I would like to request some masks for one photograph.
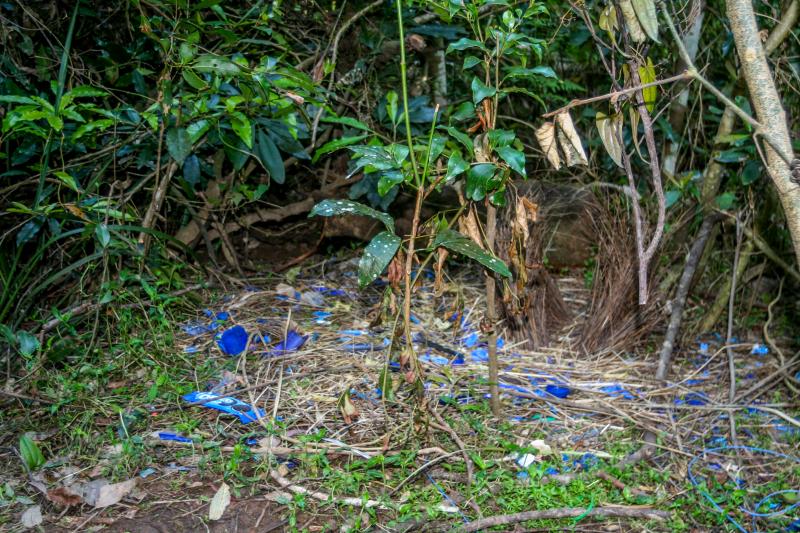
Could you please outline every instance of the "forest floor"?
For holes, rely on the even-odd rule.
[[[719,336],[696,340],[675,356],[674,380],[666,387],[653,380],[658,340],[630,352],[578,353],[562,346],[528,352],[503,337],[499,342],[503,418],[492,417],[487,400],[487,346],[479,325],[484,299],[480,271],[466,267],[437,294],[426,275],[415,296],[412,326],[416,348],[425,371],[424,401],[419,399],[387,360],[392,302],[385,285],[357,290],[357,259],[333,259],[287,273],[205,292],[202,301],[181,300],[178,313],[116,309],[117,335],[95,341],[98,362],[72,361],[38,370],[36,389],[59,404],[19,399],[2,410],[4,471],[0,475],[0,529],[14,531],[30,526],[52,531],[402,531],[477,530],[494,524],[497,530],[652,531],[797,531],[800,512],[794,490],[800,486],[798,405],[773,375],[779,359],[753,337],[733,344],[739,393],[730,404],[727,353]],[[578,314],[587,292],[580,274],[558,280],[567,301]],[[28,472],[16,441],[26,431],[43,455],[45,465]],[[636,460],[646,431],[658,436],[645,460]],[[210,391],[223,400],[216,410],[190,394]],[[540,513],[485,521],[528,511]]]

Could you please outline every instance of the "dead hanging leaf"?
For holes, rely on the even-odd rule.
[[[350,395],[350,387],[348,386],[344,392],[340,396],[338,404],[344,420],[347,425],[352,424],[354,420],[358,418],[359,413],[356,407],[352,402]]]
[[[619,6],[620,8],[631,39],[635,42],[641,42],[645,40],[646,36],[639,22],[631,0],[619,0]]]
[[[473,209],[470,209],[467,214],[459,218],[459,231],[470,238],[474,242],[482,249],[484,249],[483,242],[477,217]]]
[[[654,0],[631,0],[632,5],[640,24],[644,31],[651,39],[657,43],[659,42],[658,31],[658,23],[656,9]]]
[[[619,167],[623,167],[622,160],[622,153],[623,147],[621,143],[622,135],[622,126],[623,120],[621,114],[615,114],[609,117],[605,113],[599,112],[596,115],[596,123],[601,139],[606,150],[611,158]]]
[[[405,40],[406,45],[410,48],[415,51],[420,52],[424,51],[427,46],[425,40],[421,35],[412,33],[407,36]]]
[[[301,96],[297,94],[290,91],[285,91],[285,95],[295,103],[299,105],[301,105],[305,103],[305,99]]]
[[[555,125],[551,122],[546,122],[536,130],[535,133],[536,138],[546,157],[553,167],[557,170],[561,167],[561,160],[558,152],[555,131]]]
[[[656,74],[655,67],[650,57],[648,57],[646,65],[639,66],[638,71],[641,85],[649,84],[656,81]],[[642,89],[642,96],[648,111],[652,113],[655,107],[655,103],[657,96],[657,87],[653,86]]]
[[[529,220],[532,222],[538,222],[539,218],[538,217],[538,210],[539,208],[537,204],[527,198],[523,197],[522,200],[525,207],[528,213]]]
[[[616,42],[616,34],[619,29],[619,25],[617,16],[616,7],[610,2],[601,12],[599,17],[598,24],[599,27],[608,33],[609,38],[612,42]]]
[[[390,284],[393,288],[398,289],[400,282],[404,279],[405,267],[405,257],[402,251],[400,249],[392,259],[387,269],[387,278]]]
[[[226,509],[231,501],[231,495],[229,486],[224,482],[223,482],[212,499],[209,506],[209,514],[208,516],[209,520],[214,521],[221,519]]]
[[[528,218],[526,209],[522,201],[522,197],[518,197],[515,206],[515,215],[512,224],[512,232],[517,235],[522,239],[522,242],[527,242],[529,237]]]
[[[324,75],[324,64],[325,66],[324,60],[319,60],[315,65],[312,70],[312,79],[315,83],[319,83],[323,79]]]
[[[562,150],[565,155],[567,166],[571,166],[579,164],[588,165],[588,160],[582,146],[582,143],[573,123],[570,114],[566,111],[556,115],[556,121],[558,125],[558,139]]]
[[[435,273],[434,292],[437,295],[441,295],[444,291],[445,286],[443,276],[444,265],[449,254],[448,250],[440,246],[437,250],[437,257],[436,264],[434,268]]]

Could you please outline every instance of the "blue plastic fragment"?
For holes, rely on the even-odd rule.
[[[699,351],[701,354],[705,354],[708,352],[709,346],[707,343],[700,343],[699,347]]]
[[[571,391],[568,387],[563,386],[559,385],[552,385],[552,384],[545,387],[546,392],[556,397],[561,399],[566,398],[570,395]]]
[[[692,392],[685,395],[682,400],[676,400],[675,404],[680,404],[684,403],[688,405],[699,406],[706,405],[708,402],[708,396],[703,393],[699,392]]]
[[[761,355],[765,355],[769,354],[769,350],[767,346],[757,343],[752,347],[751,354]]]
[[[234,356],[238,355],[246,349],[249,337],[247,332],[244,327],[240,325],[236,325],[224,331],[216,337],[217,343],[220,349],[224,354]]]
[[[422,362],[431,363],[441,365],[448,365],[450,362],[448,358],[441,356],[433,354],[429,351],[418,358]]]
[[[191,443],[194,442],[190,439],[182,436],[175,433],[169,432],[159,432],[158,435],[159,439],[165,441],[172,441],[186,443]]]
[[[202,324],[198,322],[190,322],[190,323],[182,325],[181,328],[184,332],[191,336],[197,336],[202,335],[214,329],[206,325]]]
[[[477,348],[474,350],[472,350],[471,355],[473,361],[478,362],[488,362],[488,352],[487,348]]]
[[[308,336],[300,335],[296,330],[289,330],[286,339],[277,345],[275,347],[270,353],[274,355],[295,351],[302,347],[308,338]]]
[[[605,393],[613,397],[621,397],[628,400],[632,400],[636,397],[631,393],[618,384],[614,384],[606,386],[600,388],[600,391]]]
[[[560,473],[559,470],[556,469],[552,467],[548,467],[545,471],[544,473],[547,475],[557,475]]]
[[[191,345],[184,348],[184,353],[195,353],[199,351],[199,349],[198,347],[194,345]]]
[[[479,340],[479,335],[477,332],[473,332],[468,335],[462,339],[462,344],[467,347],[472,347],[476,345]]]
[[[266,413],[262,410],[254,407],[236,398],[222,396],[209,392],[195,391],[183,396],[184,400],[191,403],[203,402],[202,406],[218,410],[238,417],[243,424],[245,424],[256,421],[260,418],[265,417]]]
[[[368,335],[368,332],[361,330],[349,329],[345,329],[347,330],[343,330],[339,331],[340,335],[357,336],[364,336]]]
[[[139,473],[139,476],[144,479],[153,474],[156,473],[156,469],[152,468],[146,468]]]
[[[370,343],[346,343],[341,345],[341,349],[346,351],[353,352],[371,351],[376,350],[380,350],[384,349],[384,345],[378,345]]]

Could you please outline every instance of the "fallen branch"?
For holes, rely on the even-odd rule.
[[[693,278],[707,241],[715,224],[719,220],[719,216],[709,215],[703,222],[695,240],[687,256],[685,266],[674,298],[672,302],[672,311],[668,328],[662,345],[656,377],[660,381],[665,380],[668,374],[675,342],[679,334],[685,304]]]
[[[532,511],[489,517],[471,522],[453,530],[467,533],[481,530],[497,526],[537,520],[584,517],[595,517],[599,518],[608,517],[643,518],[659,520],[664,520],[671,516],[670,512],[658,510],[648,507],[635,507],[608,506],[593,508],[564,508]]]

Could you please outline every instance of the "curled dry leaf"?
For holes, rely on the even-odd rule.
[[[46,496],[48,500],[60,506],[64,506],[64,507],[82,504],[83,502],[83,497],[79,494],[72,491],[69,487],[61,486],[48,491],[47,492]]]
[[[231,500],[231,495],[229,486],[224,482],[223,482],[212,499],[209,506],[209,520],[215,521],[220,519],[223,515]]]
[[[609,116],[599,111],[596,115],[596,123],[601,139],[606,150],[611,158],[618,166],[622,167],[622,129],[623,118],[621,114],[616,114]]]
[[[480,134],[474,137],[473,141],[473,145],[475,156],[475,161],[479,163],[484,163],[491,162],[490,154],[491,150],[489,144],[488,136],[485,134]]]
[[[558,152],[555,131],[555,125],[551,122],[546,122],[535,131],[536,138],[546,157],[553,167],[557,170],[561,167],[561,160]]]
[[[567,166],[572,166],[578,164],[588,165],[588,160],[585,153],[579,136],[574,126],[573,122],[569,113],[565,111],[556,115],[556,121],[558,125],[558,138],[561,148],[565,155]]]
[[[405,267],[405,257],[402,251],[400,249],[393,258],[387,268],[387,279],[393,288],[398,289],[400,282],[404,279]]]
[[[639,22],[631,0],[619,0],[619,6],[620,8],[631,39],[635,42],[641,42],[645,40],[646,36]]]
[[[437,250],[437,258],[435,267],[435,275],[434,290],[435,294],[440,295],[443,293],[445,286],[443,276],[443,268],[449,253],[447,249],[443,247],[439,247]]]
[[[477,216],[472,208],[466,215],[459,218],[459,232],[467,236],[480,247],[484,250],[479,224],[477,220]]]
[[[425,39],[421,35],[411,33],[407,36],[405,40],[407,46],[413,50],[419,52],[425,51],[426,45]]]
[[[353,403],[350,396],[350,387],[348,386],[346,390],[341,394],[339,401],[339,407],[346,425],[352,424],[354,420],[358,418],[359,413],[356,407]]]
[[[528,216],[527,211],[523,203],[523,197],[518,197],[515,206],[515,215],[512,224],[512,231],[516,236],[517,234],[523,243],[527,243],[529,237]]]
[[[654,0],[631,0],[632,5],[641,26],[645,33],[654,41],[658,43],[659,42],[658,33],[658,23],[656,9]]]

